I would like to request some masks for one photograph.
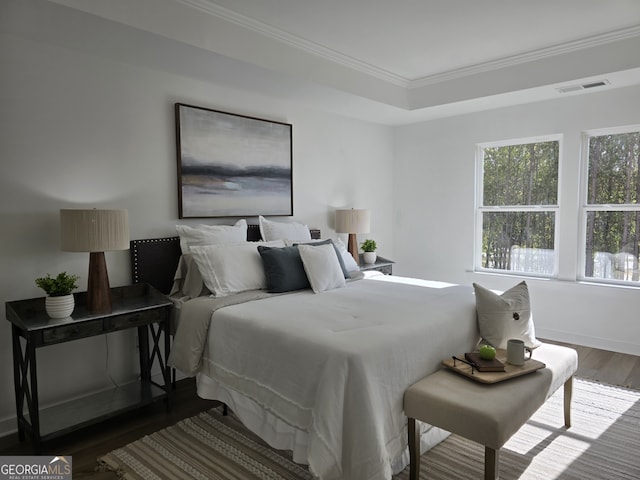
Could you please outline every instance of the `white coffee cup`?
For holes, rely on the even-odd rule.
[[[524,341],[517,339],[509,339],[507,343],[507,363],[512,364],[510,365],[520,366],[524,365],[525,361],[530,359],[532,355],[532,349],[525,346]],[[525,351],[529,352],[529,356],[525,359]]]

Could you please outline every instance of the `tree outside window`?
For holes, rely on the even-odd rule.
[[[640,170],[639,166],[640,148],[640,127],[635,127],[631,129],[602,132],[592,132],[584,135],[583,151],[588,153],[586,183],[585,187],[586,199],[583,211],[584,233],[584,279],[595,279],[614,282],[640,282],[640,276],[638,264],[640,236]]]
[[[556,239],[558,200],[558,179],[560,142],[558,137],[548,137],[540,140],[486,145],[480,146],[479,152],[478,175],[479,181],[477,209],[479,254],[476,255],[476,270],[498,270],[507,272],[549,276],[556,275]]]

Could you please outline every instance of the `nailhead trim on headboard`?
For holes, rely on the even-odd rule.
[[[179,236],[134,240],[130,241],[131,269],[133,283],[148,283],[167,295],[170,291],[173,283],[173,279],[181,254]],[[250,224],[247,230],[247,241],[257,241],[261,239],[258,225]],[[310,229],[312,239],[320,239],[321,233],[319,229]]]
[[[150,239],[134,240],[130,242],[131,264],[133,283],[145,282],[150,284],[167,295],[171,289],[175,272],[181,255],[179,237],[171,237]]]

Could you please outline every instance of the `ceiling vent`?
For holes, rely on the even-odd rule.
[[[602,87],[610,84],[609,80],[603,80],[599,81],[582,84],[578,84],[555,88],[560,93],[567,93],[579,91],[593,88]]]

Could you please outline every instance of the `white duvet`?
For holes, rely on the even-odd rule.
[[[198,373],[211,378],[229,390],[246,397],[276,418],[306,434],[307,461],[311,472],[322,480],[342,479],[357,480],[390,479],[406,457],[406,421],[402,407],[403,393],[408,386],[439,368],[441,359],[470,350],[479,341],[472,287],[420,281],[415,286],[404,283],[413,280],[396,277],[378,276],[349,283],[346,287],[316,294],[308,290],[260,299],[218,309],[212,314],[201,358],[196,362]],[[184,323],[192,321],[183,312],[178,334]],[[179,358],[181,352],[175,350],[171,355]],[[173,348],[186,349],[177,342]],[[190,352],[199,350],[190,345]]]

